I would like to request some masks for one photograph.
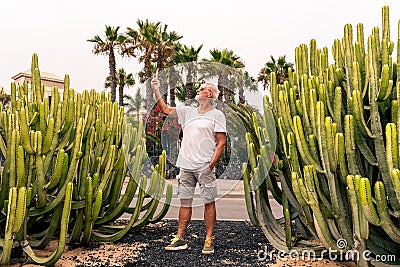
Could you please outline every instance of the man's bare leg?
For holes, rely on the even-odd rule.
[[[213,235],[213,233],[216,221],[216,212],[215,201],[204,205],[206,206],[205,207],[204,212],[204,216],[206,227],[206,238],[211,238]]]
[[[192,199],[181,199],[181,205],[179,210],[178,225],[178,232],[177,234],[180,239],[184,240],[187,228],[191,219],[192,211]]]

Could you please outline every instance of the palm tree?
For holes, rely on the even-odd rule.
[[[110,72],[109,74],[110,78],[111,96],[111,100],[114,102],[116,98],[116,63],[114,50],[118,47],[121,51],[126,41],[126,37],[118,33],[120,27],[113,27],[106,25],[105,37],[104,40],[98,35],[95,36],[91,39],[89,39],[86,41],[95,43],[93,50],[93,54],[99,54],[108,56],[109,60],[109,68]]]
[[[226,87],[231,81],[229,80],[233,77],[237,77],[239,71],[244,68],[245,64],[239,56],[235,55],[232,50],[225,49],[221,50],[217,49],[210,50],[211,58],[210,60],[206,60],[204,61],[219,63],[226,66],[221,66],[221,70],[217,70],[218,78],[218,88],[220,91],[218,98],[219,102],[223,100],[228,103],[234,94],[231,88]],[[233,69],[237,69],[238,71],[233,71]],[[215,75],[215,73],[211,73],[211,75]]]
[[[197,49],[193,46],[179,45],[175,54],[173,58],[173,63],[177,64],[197,62],[199,58],[200,49],[201,50],[203,45],[200,45]],[[184,100],[188,100],[193,98],[193,92],[195,92],[194,87],[194,82],[197,75],[197,70],[195,64],[185,64],[181,66],[184,68],[181,72],[183,71],[187,73],[186,77],[185,94]]]
[[[124,95],[123,98],[125,99],[124,106],[127,107],[126,113],[129,114],[133,112],[136,112],[136,118],[138,122],[140,114],[140,110],[143,106],[144,102],[144,100],[140,93],[140,89],[137,89],[135,94],[134,97],[128,95]]]
[[[256,80],[246,71],[245,70],[242,74],[237,77],[236,87],[238,88],[238,92],[239,102],[241,104],[245,104],[246,101],[244,95],[244,90],[246,89],[250,91],[256,91],[258,90],[256,86],[255,87],[255,82]]]
[[[142,71],[144,75],[141,78],[141,82],[148,81],[146,85],[146,108],[150,108],[152,97],[152,92],[149,80],[152,76],[152,71],[151,64],[154,59],[157,46],[159,41],[158,38],[158,34],[160,22],[149,22],[147,18],[145,22],[139,19],[137,21],[138,30],[133,29],[128,27],[127,31],[127,35],[134,44],[131,48],[127,53],[133,54],[132,50],[137,50],[140,52],[139,57],[139,62],[144,63],[144,67]]]
[[[118,98],[120,107],[124,105],[123,99],[124,97],[124,90],[125,86],[130,87],[128,86],[132,86],[135,84],[135,80],[133,74],[131,73],[126,73],[125,69],[121,67],[118,71],[116,76],[117,78],[116,82],[118,86],[119,97]],[[106,80],[105,84],[105,88],[107,88],[111,87],[111,80],[109,75]]]
[[[158,39],[157,48],[155,52],[156,56],[157,68],[160,72],[159,73],[159,77],[161,82],[160,87],[164,101],[167,102],[167,95],[168,97],[167,91],[166,84],[162,82],[165,81],[164,72],[162,72],[164,68],[173,65],[172,60],[175,53],[178,42],[182,37],[177,32],[173,31],[167,32],[168,25],[163,25],[160,29],[158,33]]]
[[[262,83],[264,88],[264,89],[269,88],[270,82],[270,75],[273,71],[274,72],[276,73],[277,81],[278,84],[283,84],[287,77],[288,72],[289,68],[294,69],[294,64],[286,61],[285,54],[284,56],[280,56],[277,61],[272,55],[270,56],[271,60],[267,62],[266,62],[264,66],[260,71],[257,77],[257,81]]]

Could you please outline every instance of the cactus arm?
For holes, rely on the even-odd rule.
[[[29,133],[29,128],[28,128],[26,112],[24,108],[23,107],[20,111],[20,132],[22,145],[25,151],[29,154],[34,154],[34,152],[31,145]]]
[[[13,230],[11,230],[15,233],[19,232],[25,220],[26,214],[26,198],[27,196],[26,191],[27,193],[26,187],[20,187],[18,190],[18,196],[16,210],[15,222],[13,226]]]
[[[305,127],[306,133],[311,134],[311,127],[309,115],[310,111],[309,102],[308,104],[309,98],[309,89],[307,83],[308,83],[307,79],[308,79],[306,74],[305,74],[301,76],[301,81],[300,92],[301,104],[302,110],[303,120],[305,123]]]
[[[334,153],[335,132],[334,128],[335,126],[332,121],[331,117],[326,117],[325,120],[325,125],[326,143],[327,155],[326,155],[329,162],[329,169],[333,171],[331,172],[336,172],[337,164],[337,160]]]
[[[30,246],[28,242],[25,242],[21,245],[24,251],[31,259],[33,261],[38,264],[46,265],[50,266],[57,262],[63,253],[66,241],[68,226],[71,208],[73,185],[72,183],[68,183],[66,191],[61,220],[60,235],[58,245],[56,250],[50,255],[46,257],[41,257],[37,256]]]
[[[286,192],[285,195],[286,198],[292,207],[296,210],[301,210],[301,207],[294,194],[292,190],[292,186],[290,182],[287,181],[285,176],[282,171],[278,169],[277,171],[278,173],[279,178],[280,178],[282,190],[281,189],[282,202],[283,200],[283,192]]]
[[[151,223],[156,223],[160,221],[167,213],[169,209],[172,197],[172,192],[173,192],[171,183],[170,185],[169,183],[167,186],[166,192],[166,196],[164,204],[162,209],[157,216],[156,216],[152,219],[148,221]]]
[[[32,127],[36,126],[36,125],[39,121],[39,114],[38,112],[34,112],[33,115],[32,115],[28,125]]]
[[[8,205],[7,212],[7,217],[3,249],[1,255],[0,264],[9,264],[10,260],[12,247],[14,238],[13,237],[13,229],[15,221],[17,204],[17,189],[16,187],[12,187],[9,191]]]
[[[351,210],[352,210],[354,233],[356,237],[360,242],[363,240],[368,240],[369,236],[369,223],[366,218],[364,214],[363,210],[361,206],[360,198],[357,197],[357,191],[359,191],[360,181],[358,177],[356,182],[355,176],[349,175],[347,178],[348,191],[349,199],[351,203]]]
[[[376,158],[374,154],[371,150],[366,142],[365,137],[364,138],[360,132],[359,133],[358,127],[356,128],[354,132],[355,136],[355,141],[357,145],[357,146],[364,157],[368,162],[369,163],[374,166],[378,166],[378,163]]]
[[[351,106],[352,113],[355,119],[356,124],[358,127],[363,136],[374,138],[374,137],[370,129],[368,128],[364,118],[363,111],[364,110],[361,97],[361,94],[359,90],[353,90],[352,92],[352,96],[349,101]]]
[[[284,90],[280,90],[279,93],[279,104],[281,116],[282,117],[284,121],[286,126],[290,128],[292,131],[293,127],[291,119],[290,108],[287,98],[287,95],[285,91]],[[253,119],[253,121],[256,121],[254,118]],[[257,128],[256,131],[257,133]]]
[[[75,109],[74,104],[75,104],[73,99],[69,99],[69,100],[65,99],[64,101],[67,102],[67,105],[64,104],[63,107],[63,114],[67,114],[63,116],[65,116],[65,121],[63,127],[59,133],[60,136],[64,135],[69,129],[73,124],[74,120]],[[64,97],[67,97],[65,94]],[[76,122],[78,122],[79,118],[78,119]],[[78,109],[77,112],[79,111]]]
[[[296,98],[296,89],[294,88],[289,88],[289,101],[291,116],[292,117],[297,115]]]
[[[348,173],[347,168],[345,154],[345,142],[344,138],[343,133],[337,133],[335,137],[335,146],[334,153],[335,151],[335,156],[337,159],[339,167],[339,172],[340,170],[339,177],[341,178],[342,182],[345,182],[345,177],[347,177]]]
[[[37,192],[38,199],[36,203],[37,203],[37,208],[41,208],[45,207],[47,203],[46,199],[45,180],[45,176],[43,168],[43,157],[40,152],[41,150],[41,144],[42,140],[40,131],[36,131],[37,136],[38,148],[38,153],[36,156],[36,163],[37,177],[36,177],[38,189],[38,194]]]
[[[353,42],[352,29],[352,25],[350,24],[346,24],[344,28],[344,31],[343,44],[345,56],[344,57],[344,64],[346,72],[346,94],[349,96],[351,93],[351,89],[353,88],[352,81],[352,63],[354,62],[353,57]]]
[[[351,115],[346,115],[345,118],[345,143],[347,163],[348,169],[350,174],[355,175],[359,173],[356,162],[355,155],[355,148],[356,150],[355,144],[354,127],[353,116]]]
[[[359,195],[361,206],[365,215],[365,216],[370,223],[379,226],[381,225],[381,221],[377,211],[372,202],[371,190],[370,183],[368,178],[361,178],[360,183],[360,188]]]
[[[385,130],[386,136],[386,159],[391,173],[393,169],[398,169],[399,167],[398,163],[399,159],[398,154],[397,137],[397,134],[396,125],[393,123],[388,123],[386,126],[386,132]]]
[[[308,206],[308,199],[306,200],[302,193],[301,194],[299,183],[299,174],[296,172],[292,172],[292,176],[291,174],[292,179],[292,183],[293,191],[299,203],[302,207],[304,207]]]
[[[260,157],[258,169],[259,175],[261,178],[261,182],[265,177],[265,180],[267,187],[271,192],[275,199],[279,204],[281,204],[282,192],[281,188],[278,185],[276,180],[276,176],[273,172],[269,172],[269,168],[271,165],[271,161],[270,157],[271,157],[267,151],[265,145],[263,145],[260,150]]]
[[[315,218],[316,230],[319,238],[321,238],[321,241],[325,247],[337,248],[336,244],[329,229],[328,225],[323,215],[319,206],[318,197],[316,192],[315,183],[315,169],[313,165],[309,165],[304,167],[304,172],[305,186],[307,191],[308,197],[308,202],[314,214]]]
[[[84,214],[84,210],[82,209],[78,209],[76,213],[75,219],[75,223],[72,230],[67,239],[67,243],[69,243],[73,244],[79,242],[80,240],[81,235],[83,227],[84,227],[84,217],[83,219]]]
[[[346,222],[346,210],[344,209],[345,205],[341,196],[340,189],[336,179],[330,169],[329,154],[327,150],[327,142],[333,143],[332,136],[333,135],[329,135],[331,139],[327,138],[326,130],[325,121],[330,122],[330,117],[325,118],[324,109],[323,103],[319,101],[317,104],[317,131],[319,140],[321,159],[325,173],[328,182],[329,188],[330,199],[332,203],[332,210],[336,219],[341,232],[343,236],[348,242],[351,246],[352,242],[352,237],[349,223]],[[317,178],[316,172],[313,177]],[[315,185],[319,188],[316,182]],[[323,195],[319,193],[320,197]]]
[[[252,179],[254,191],[255,190],[259,190],[259,193],[262,198],[264,198],[264,202],[265,206],[264,207],[267,214],[267,218],[269,218],[269,219],[266,223],[268,224],[270,228],[280,240],[284,243],[285,243],[285,233],[278,223],[276,221],[272,213],[272,212],[268,197],[268,193],[267,189],[266,182],[260,174],[259,170],[260,169],[256,168],[253,171],[253,181]],[[257,217],[260,222],[260,218],[258,213],[257,212]],[[261,207],[257,206],[260,202],[257,202],[256,209]]]
[[[278,130],[281,142],[282,142],[283,151],[286,156],[288,154],[287,147],[287,143],[285,137],[288,134],[282,118],[278,118]]]
[[[287,140],[289,147],[289,153],[288,157],[290,164],[292,173],[293,172],[300,172],[300,168],[297,148],[296,145],[295,137],[292,131],[287,135]]]
[[[124,212],[124,208],[128,206],[132,200],[133,197],[136,192],[138,185],[136,180],[139,174],[140,176],[141,167],[140,165],[143,158],[144,153],[144,149],[141,144],[138,147],[138,152],[135,156],[133,160],[134,161],[134,165],[130,174],[130,178],[126,190],[126,192],[113,210],[107,211],[108,213],[102,216],[97,220],[96,219],[96,224],[103,224],[116,218],[120,216]]]
[[[243,183],[245,195],[245,201],[248,215],[251,223],[255,226],[259,226],[259,222],[256,215],[254,199],[253,195],[253,191],[251,190],[250,181],[250,177],[247,163],[243,163],[242,167],[243,179]]]
[[[47,129],[43,143],[42,153],[45,154],[47,154],[49,151],[53,140],[54,132],[54,125],[55,123],[54,118],[50,118],[49,120]]]
[[[397,199],[400,205],[400,171],[397,169],[393,169],[391,173],[391,177],[394,185],[394,190],[397,197]]]
[[[0,151],[3,158],[7,158],[6,157],[7,146],[5,142],[2,134],[0,134]]]
[[[380,42],[373,36],[368,37],[368,54],[369,74],[369,78],[371,99],[370,103],[371,111],[371,126],[372,132],[375,137],[373,140],[375,145],[376,156],[379,164],[379,169],[387,191],[390,203],[394,211],[400,211],[400,205],[397,200],[394,190],[390,189],[394,187],[390,177],[390,173],[388,164],[386,160],[386,156],[384,143],[382,129],[379,112],[378,103],[374,100],[377,96],[378,85],[377,82],[377,65],[376,57],[378,56],[376,51],[379,51],[378,47],[376,42]]]
[[[105,167],[105,171],[100,184],[97,188],[103,191],[103,193],[110,180],[112,169],[113,164],[114,166],[115,157],[115,153],[116,149],[115,145],[112,145],[110,151],[109,157]]]
[[[95,223],[100,213],[102,202],[102,198],[103,198],[101,189],[97,193],[93,207],[91,218],[92,222],[93,225]]]
[[[53,239],[54,235],[59,228],[60,218],[61,220],[62,211],[63,207],[61,203],[54,209],[53,215],[52,213],[51,221],[49,226],[46,230],[46,234],[38,241],[29,241],[29,245],[32,247],[39,249],[44,249],[50,242]]]
[[[391,95],[392,91],[393,84],[393,80],[389,80],[389,65],[387,64],[383,64],[382,69],[381,77],[380,82],[380,87],[377,98],[377,101],[384,101]],[[382,43],[385,48],[384,42],[382,42]]]
[[[17,188],[25,187],[26,185],[25,163],[24,152],[22,146],[18,146],[17,153]]]
[[[57,186],[61,178],[64,165],[65,153],[63,149],[61,149],[58,153],[54,170],[53,175],[50,180],[45,186],[44,188],[47,189],[51,189]]]
[[[68,144],[71,136],[74,132],[74,127],[69,127],[69,130],[65,133],[67,134],[64,134],[61,140],[57,145],[56,150],[59,150],[65,148]]]
[[[289,208],[289,203],[287,197],[286,199],[285,191],[283,191],[282,194],[283,211],[285,222],[285,230],[286,238],[285,240],[287,248],[290,250],[292,246],[292,235],[291,218]]]
[[[260,223],[261,228],[264,234],[271,244],[276,248],[280,250],[287,251],[286,242],[280,238],[277,234],[271,227],[269,223],[271,219],[275,221],[275,220],[268,206],[266,202],[265,197],[261,196],[260,190],[258,187],[255,191],[257,205],[256,206],[257,217]]]
[[[391,220],[387,204],[386,195],[383,183],[381,181],[377,181],[375,185],[375,197],[379,214],[381,221],[381,226],[391,239],[397,243],[400,243],[400,230],[392,220]]]
[[[60,188],[56,197],[50,202],[42,208],[32,210],[28,211],[28,216],[35,216],[39,215],[44,214],[52,210],[61,202],[65,195],[66,190],[69,183],[72,182],[74,176],[76,172],[77,166],[77,162],[78,160],[74,154],[72,158],[70,165],[68,167],[68,160],[64,160],[67,162],[63,162],[67,165],[64,167],[65,171],[65,175],[62,175],[59,186]],[[69,155],[65,154],[66,158]],[[66,177],[64,181],[64,176]]]
[[[139,217],[144,198],[145,193],[144,189],[146,186],[147,180],[145,176],[142,177],[139,189],[138,196],[134,213],[132,215],[127,225],[121,230],[113,234],[109,235],[105,234],[95,231],[92,232],[92,236],[94,240],[101,241],[111,242],[115,241],[119,239],[124,235],[129,232],[134,225],[138,218]]]
[[[315,135],[317,134],[316,125],[316,118],[317,114],[316,114],[317,96],[316,91],[315,89],[311,89],[309,90],[309,94],[310,100],[309,98],[310,109],[309,116],[312,130],[312,134]]]
[[[305,139],[303,129],[301,124],[300,117],[296,116],[293,119],[294,128],[294,132],[298,149],[303,160],[309,164],[313,164],[316,168],[318,172],[322,172],[323,171],[321,167],[311,154],[311,153],[308,148],[308,146]]]

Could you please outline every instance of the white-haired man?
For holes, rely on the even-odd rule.
[[[178,231],[169,245],[164,248],[168,251],[172,251],[183,250],[188,248],[185,238],[186,231],[192,215],[192,202],[196,184],[199,183],[201,197],[204,204],[204,218],[206,226],[206,237],[202,251],[203,254],[214,254],[213,238],[214,239],[213,233],[216,221],[216,213],[215,200],[217,193],[214,168],[221,156],[226,145],[226,120],[224,114],[219,110],[215,109],[212,103],[217,97],[219,92],[217,87],[210,83],[203,84],[197,91],[196,100],[200,103],[198,107],[182,105],[176,108],[172,107],[168,107],[161,96],[159,91],[160,83],[155,74],[151,82],[157,104],[164,115],[177,117],[183,131],[183,136],[176,164],[180,168],[180,172],[178,186],[178,196],[180,200],[179,216],[178,221]]]

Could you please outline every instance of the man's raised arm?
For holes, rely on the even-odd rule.
[[[156,102],[162,113],[168,116],[169,115],[175,115],[176,113],[176,108],[172,107],[168,107],[161,96],[160,91],[160,82],[158,79],[157,74],[155,74],[152,79],[151,84],[153,91],[155,95]]]

